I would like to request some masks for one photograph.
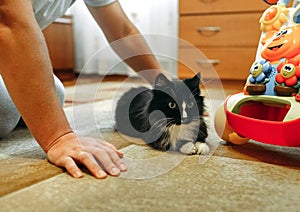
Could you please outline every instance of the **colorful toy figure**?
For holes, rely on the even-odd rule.
[[[293,58],[294,59],[287,60],[284,62],[280,63],[277,67],[278,74],[276,75],[275,80],[275,86],[274,90],[276,91],[278,95],[283,96],[295,95],[295,99],[300,102],[300,63],[299,59]],[[286,91],[289,90],[289,92]]]
[[[263,60],[262,60],[258,62],[255,62],[252,66],[250,70],[250,76],[249,80],[251,84],[264,84],[268,82],[269,80],[269,76],[272,71],[272,66],[269,61]]]
[[[252,85],[255,84],[266,84],[271,80],[268,78],[268,82],[260,80],[263,76],[263,75],[259,78],[255,78],[258,72],[254,70],[254,76],[253,73],[253,66],[250,70],[251,75],[248,83],[245,90],[250,94],[263,94],[285,96],[295,96],[296,101],[300,101],[300,91],[299,87],[300,83],[299,62],[300,58],[300,26],[298,23],[297,25],[284,27],[278,31],[273,30],[268,32],[264,34],[261,40],[261,43],[263,46],[261,50],[261,57],[264,59],[259,62],[255,62],[254,66],[261,63],[272,64],[273,69],[269,68],[268,70],[264,69],[265,70],[262,74],[268,73],[268,77],[275,77],[274,78],[269,85],[269,91],[264,85],[264,89],[260,89],[260,93],[257,93],[258,87],[263,87],[260,85]]]
[[[288,0],[281,0],[277,1],[265,0],[266,3],[272,4],[263,14],[260,20],[261,37],[257,51],[257,57],[250,69],[250,73],[245,85],[243,92],[229,96],[225,101],[224,105],[216,112],[215,119],[215,128],[220,137],[229,142],[237,144],[241,144],[246,142],[250,139],[270,144],[286,146],[295,146],[300,147],[300,138],[297,134],[300,128],[300,6],[299,1],[293,1],[293,6],[287,9]]]
[[[245,91],[250,94],[262,94],[284,96],[295,96],[296,101],[300,101],[300,88],[299,90],[300,78],[298,68],[300,57],[300,25],[297,21],[300,14],[297,13],[300,7],[290,9],[285,7],[290,1],[278,1],[277,5],[273,5],[264,12],[260,20],[260,29],[262,30],[261,43],[262,48],[258,50],[262,59],[273,65],[273,70],[269,74],[270,80],[266,83],[265,81],[259,82],[257,80],[253,81],[252,67],[250,70],[251,77],[246,85]],[[290,21],[287,17],[290,16]],[[268,84],[266,85],[259,85],[261,84]]]

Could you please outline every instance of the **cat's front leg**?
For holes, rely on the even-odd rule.
[[[202,121],[201,122],[199,129],[198,135],[195,143],[196,153],[194,154],[203,155],[207,155],[210,151],[210,149],[208,145],[205,141],[208,135],[206,122]]]
[[[197,149],[194,143],[192,142],[183,142],[185,143],[181,145],[179,149],[180,152],[184,154],[189,154],[187,155],[195,154],[197,153]]]
[[[207,155],[210,151],[210,149],[207,143],[203,142],[197,142],[193,145],[195,145],[195,154]]]
[[[204,142],[195,142],[197,143],[190,142],[186,142],[180,146],[179,150],[181,153],[190,155],[194,154],[203,155],[207,155],[210,151],[208,144]]]

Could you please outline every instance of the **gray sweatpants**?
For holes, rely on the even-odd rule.
[[[11,98],[5,86],[2,78],[0,74],[0,138],[2,138],[6,136],[15,128],[18,123],[20,119],[20,115]],[[60,80],[55,76],[54,75],[54,79],[57,92],[58,95],[61,103],[63,106],[65,94],[64,87]]]

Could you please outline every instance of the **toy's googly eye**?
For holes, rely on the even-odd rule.
[[[288,34],[288,30],[283,30],[282,33],[282,35]]]
[[[253,77],[257,77],[258,76],[262,73],[263,69],[263,67],[260,63],[256,62],[258,63],[254,63],[251,68],[250,71],[250,72]]]
[[[293,30],[291,29],[286,29],[284,34],[291,34]]]
[[[273,37],[275,38],[289,34],[293,33],[292,32],[292,30],[290,29],[284,29],[286,30],[282,30],[276,33],[275,33]]]
[[[280,74],[283,75],[281,76],[285,78],[289,78],[291,77],[295,74],[296,68],[293,64],[288,64],[284,65],[281,69]]]
[[[293,71],[295,67],[293,65],[287,64],[289,65],[286,65],[283,67],[284,71],[288,72],[292,72]]]
[[[282,31],[278,31],[280,32],[275,33],[274,37],[278,37],[282,35]]]

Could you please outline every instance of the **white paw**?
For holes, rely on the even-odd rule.
[[[196,154],[197,150],[197,149],[194,143],[192,142],[187,142],[189,143],[184,144],[180,149],[179,151],[184,154]]]
[[[210,151],[209,146],[205,143],[199,142],[197,142],[195,143],[196,151],[195,153],[201,155],[199,154],[203,155],[207,155]]]

